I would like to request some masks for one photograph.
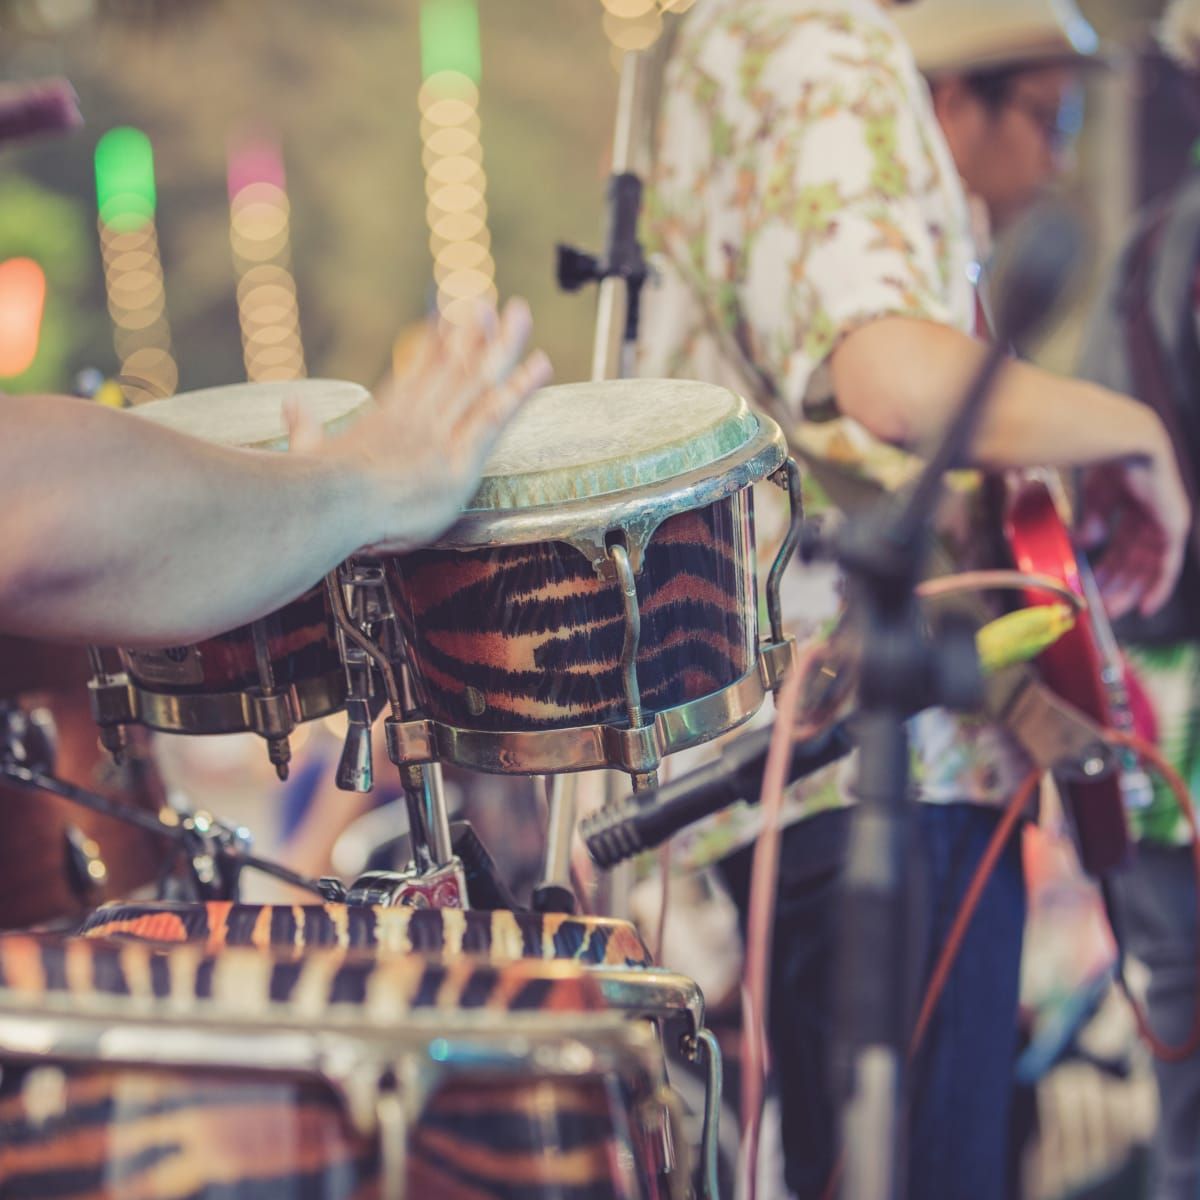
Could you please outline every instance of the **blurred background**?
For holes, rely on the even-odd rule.
[[[654,0],[445,0],[455,19],[422,35],[420,0],[0,0],[0,83],[63,74],[77,87],[87,123],[81,133],[0,153],[0,322],[7,323],[0,391],[84,390],[122,373],[128,400],[257,378],[327,375],[374,385],[403,351],[405,333],[435,306],[491,292],[526,296],[560,382],[586,377],[591,349],[594,298],[556,291],[553,246],[560,240],[599,250],[617,90],[618,45],[644,46],[661,20]],[[1109,998],[1083,1055],[1039,1085],[1024,1195],[1142,1195],[1140,1150],[1154,1125],[1154,1087],[1125,1010]],[[1169,97],[1146,106],[1147,79],[1118,54],[1113,68],[1090,77],[1088,116],[1067,183],[1098,239],[1090,288],[1097,284],[1134,209],[1188,163],[1196,116],[1172,109]],[[1030,1013],[1044,1012],[1105,972],[1111,952],[1092,894],[1061,843],[1048,842],[1031,855],[1032,914],[1023,994]],[[266,853],[288,840],[287,806],[257,738],[159,738],[168,784],[253,828]],[[497,857],[534,868],[542,845],[535,797],[490,797],[473,815]],[[1160,0],[1080,0],[1080,6],[1112,48],[1138,47],[1163,6]],[[667,928],[667,961],[704,979],[715,1009],[736,994],[738,958],[675,961]],[[1047,365],[1070,370],[1092,292],[1086,287],[1040,353]],[[341,734],[336,722],[296,731],[298,760],[327,761]]]
[[[76,136],[5,151],[0,162],[0,261],[27,255],[45,272],[45,299],[36,357],[15,375],[0,362],[0,384],[13,390],[69,387],[82,367],[115,374],[120,364],[105,303],[105,273],[97,227],[95,150],[104,133],[130,125],[150,138],[157,195],[155,219],[169,334],[180,390],[227,383],[247,377],[237,310],[237,266],[231,247],[230,168],[248,142],[266,143],[278,156],[290,214],[290,259],[306,373],[374,383],[387,366],[397,334],[427,311],[435,297],[418,97],[423,82],[418,0],[254,0],[0,0],[0,80],[65,73],[79,90],[87,127]],[[593,305],[587,296],[559,296],[552,278],[556,239],[598,248],[617,84],[611,36],[623,37],[618,12],[639,10],[634,0],[587,0],[494,0],[478,6],[478,126],[495,281],[501,295],[524,294],[534,306],[538,339],[551,354],[561,380],[579,379],[587,369]],[[1129,143],[1118,114],[1130,82],[1115,71],[1096,81],[1073,182],[1109,250],[1130,202]],[[1158,0],[1083,0],[1084,10],[1110,42],[1136,43],[1161,6]],[[1047,349],[1052,358],[1071,361],[1070,325]]]

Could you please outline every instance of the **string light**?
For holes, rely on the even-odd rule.
[[[131,403],[173,394],[178,384],[178,372],[172,351],[155,220],[156,196],[152,147],[146,134],[129,126],[111,129],[99,140],[94,154],[99,233],[108,306],[114,329],[114,345],[119,358],[122,387]]]
[[[648,50],[661,36],[663,29],[663,15],[668,14],[681,14],[692,7],[696,0],[601,0],[603,8],[603,28],[611,46],[611,54],[614,67],[619,70],[623,55],[628,52]]]
[[[39,346],[46,291],[46,279],[43,269],[33,259],[22,257],[0,262],[0,378],[12,378],[22,374],[33,365]]]
[[[487,183],[483,160],[478,109],[481,62],[478,16],[475,0],[424,0],[421,11],[421,57],[423,82],[418,96],[429,229],[439,312],[453,322],[468,316],[481,298],[496,302],[495,269],[487,223]]]
[[[226,171],[230,201],[230,237],[237,283],[238,310],[247,378],[252,381],[297,379],[306,375],[295,283],[291,268],[290,237],[290,212],[282,157],[277,143],[258,136],[231,147]]]

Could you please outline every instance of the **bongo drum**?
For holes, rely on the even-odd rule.
[[[612,767],[638,775],[654,771],[662,756],[717,737],[749,718],[780,679],[791,652],[779,620],[778,582],[799,533],[799,480],[779,428],[726,389],[693,382],[631,380],[551,387],[536,394],[503,434],[485,469],[480,489],[458,523],[431,548],[389,558],[386,567],[420,705],[420,719],[388,723],[389,749],[402,764],[440,760],[483,771],[542,774]],[[793,526],[767,581],[772,640],[759,645],[751,485],[771,477],[793,496]]]
[[[99,661],[91,692],[97,721],[108,729],[136,722],[165,733],[216,734],[251,731],[265,738],[276,769],[285,777],[289,757],[288,736],[297,723],[327,716],[343,707],[347,687],[325,583],[321,580],[294,601],[262,619],[197,644],[155,649],[121,648],[119,668],[110,671]],[[348,425],[370,400],[369,393],[355,384],[325,380],[303,380],[291,382],[246,384],[196,391],[141,405],[132,414],[208,442],[247,449],[284,451],[289,441],[281,405],[286,398],[297,398],[330,434]]]
[[[156,947],[11,935],[0,942],[0,1193],[28,1197],[213,1198],[487,1198],[557,1200],[568,1195],[654,1200],[685,1195],[688,1169],[675,1135],[677,1107],[652,1028],[607,1012],[594,982],[575,964],[528,962],[499,967],[485,962],[410,956],[376,960],[359,952],[313,951],[300,960],[233,948],[212,956],[193,946]]]

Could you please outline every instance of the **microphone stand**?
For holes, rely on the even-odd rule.
[[[1000,290],[995,337],[947,431],[910,492],[884,511],[846,522],[824,547],[816,537],[809,546],[839,562],[849,582],[848,593],[864,631],[859,690],[859,803],[853,814],[845,880],[844,926],[836,970],[834,1078],[844,1096],[842,1144],[846,1146],[847,1170],[841,1194],[849,1200],[901,1200],[906,1176],[901,1150],[899,1103],[907,1045],[907,1000],[912,994],[907,963],[912,899],[906,871],[910,841],[908,714],[925,707],[977,708],[983,691],[977,654],[960,621],[930,641],[921,626],[914,592],[930,547],[932,520],[946,471],[962,464],[990,392],[1012,344],[1018,344],[1038,327],[1061,298],[1083,253],[1085,238],[1077,220],[1065,209],[1050,208],[1028,215],[1015,235],[1005,287]]]
[[[653,66],[649,53],[630,52],[623,55],[613,147],[612,168],[606,192],[606,246],[601,258],[564,244],[557,245],[556,278],[561,289],[572,293],[591,283],[599,284],[591,374],[592,381],[628,378],[634,374],[640,323],[640,298],[648,273],[645,256],[637,235],[643,194],[643,175],[648,162],[646,107],[649,99]],[[544,877],[534,891],[532,905],[538,911],[574,911],[575,899],[571,883],[571,853],[578,817],[580,782],[576,775],[559,774],[547,778],[548,832]],[[624,870],[622,880],[607,876],[608,903],[601,906],[613,916],[623,915],[633,878]],[[605,773],[605,804],[616,804],[621,794],[624,780],[612,771]]]
[[[856,738],[861,755],[844,886],[843,927],[835,977],[837,1025],[834,1056],[835,1084],[844,1097],[842,1144],[846,1147],[847,1167],[842,1195],[857,1200],[892,1200],[903,1195],[904,1165],[899,1115],[908,1030],[906,999],[911,993],[909,968],[912,898],[907,868],[911,844],[909,746],[906,724],[912,713],[933,704],[962,709],[977,703],[981,693],[979,664],[970,631],[957,625],[934,643],[923,627],[915,590],[930,547],[930,530],[945,471],[961,461],[1006,351],[993,346],[938,450],[901,506],[844,523],[828,545],[808,543],[808,558],[824,553],[845,571],[850,602],[863,631]]]

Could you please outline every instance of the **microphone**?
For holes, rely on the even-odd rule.
[[[758,800],[773,726],[768,726],[736,739],[712,762],[658,788],[637,793],[616,804],[606,806],[581,823],[580,832],[591,857],[601,867],[608,868],[643,851],[656,847],[685,827],[740,800]],[[794,743],[786,779],[790,784],[849,754],[854,747],[849,718],[844,718],[805,741]]]
[[[28,85],[15,85],[0,89],[0,143],[52,133],[68,132],[82,126],[83,121],[74,87],[64,79],[38,81]]]

